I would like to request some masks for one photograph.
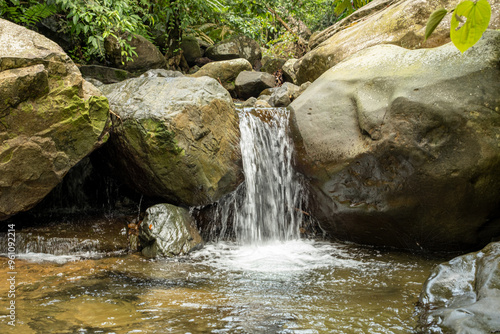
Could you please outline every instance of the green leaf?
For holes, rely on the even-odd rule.
[[[446,9],[442,8],[438,9],[432,13],[427,22],[425,34],[424,41],[427,40],[432,33],[443,19],[448,12]]]
[[[456,7],[453,15],[451,21],[450,37],[455,46],[463,53],[477,42],[482,36],[482,35],[487,28],[491,17],[491,8],[489,3],[485,0],[478,0],[477,2],[467,1],[462,2]],[[460,17],[462,16],[466,18],[465,23],[460,27]]]

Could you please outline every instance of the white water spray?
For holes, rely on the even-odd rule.
[[[240,113],[241,149],[245,182],[238,190],[236,196],[229,197],[221,206],[218,212],[219,216],[223,222],[222,233],[226,231],[226,222],[229,218],[233,223],[234,235],[239,243],[245,245],[258,245],[278,241],[286,241],[299,239],[300,235],[299,229],[302,218],[301,204],[303,191],[297,175],[292,167],[293,151],[293,145],[288,135],[288,112],[285,108],[259,109],[244,108]]]

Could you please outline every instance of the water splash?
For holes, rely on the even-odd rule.
[[[286,241],[299,239],[300,235],[299,229],[302,218],[302,211],[301,206],[303,190],[297,174],[292,168],[293,150],[293,144],[288,135],[288,110],[284,108],[262,109],[244,108],[239,112],[241,139],[240,143],[245,181],[236,192],[236,196],[230,196],[220,202],[219,208],[216,213],[222,221],[221,236],[226,233],[228,222],[232,223],[233,233],[237,241],[241,244],[263,244],[275,241]]]

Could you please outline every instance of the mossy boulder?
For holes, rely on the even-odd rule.
[[[0,107],[0,221],[18,212],[28,210],[44,198],[61,180],[71,167],[107,140],[108,134],[109,109],[107,100],[94,86],[83,80],[79,70],[59,46],[39,34],[4,20],[0,19]]]
[[[451,10],[462,0],[439,0],[429,1],[407,0],[400,1],[390,0],[375,0],[361,8],[343,20],[317,34],[310,40],[309,44],[312,50],[301,59],[298,67],[296,76],[299,84],[309,81],[313,82],[323,73],[338,63],[359,51],[375,45],[386,44],[397,45],[409,49],[431,48],[443,45],[449,42],[450,14],[445,18],[428,40],[424,42],[426,24],[432,12],[439,8],[444,8]],[[492,14],[489,29],[500,29],[500,0],[488,0],[492,8]]]
[[[157,204],[147,209],[145,217],[139,228],[139,237],[142,248],[142,254],[147,257],[156,257],[161,256],[172,257],[186,254],[203,246],[203,241],[195,225],[194,220],[187,209],[168,204]]]
[[[162,197],[172,203],[180,203],[192,206],[203,205],[217,201],[221,196],[234,190],[242,180],[238,117],[229,94],[216,80],[206,77],[197,78],[181,77],[174,78],[144,77],[129,80],[101,88],[109,100],[113,111],[120,118],[114,118],[113,123],[115,130],[108,146],[111,161],[117,173],[136,190],[146,195]]]
[[[462,55],[451,43],[434,49],[409,50],[393,45],[381,45],[363,50],[332,68],[310,85],[303,94],[290,104],[292,131],[296,146],[298,167],[311,181],[311,209],[323,228],[333,236],[362,243],[406,248],[451,249],[464,249],[484,245],[500,232],[500,93],[500,31],[487,31],[481,41]]]
[[[110,36],[105,39],[104,45],[107,58],[111,64],[114,67],[135,73],[140,72],[144,72],[150,69],[163,68],[167,67],[165,58],[158,48],[152,43],[142,36],[138,35],[134,35],[131,39],[129,35],[123,34],[121,38],[125,39],[135,51],[136,55],[132,56],[132,60],[127,60],[122,54],[122,49],[119,44],[117,38]]]

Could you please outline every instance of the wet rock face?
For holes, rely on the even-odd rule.
[[[203,241],[196,228],[193,220],[188,211],[188,210],[168,204],[159,204],[146,209],[146,215],[139,228],[139,238],[143,247],[142,254],[148,257],[166,256],[168,257],[184,255],[203,246]]]
[[[39,34],[4,20],[0,19],[0,102],[0,182],[0,221],[16,213],[28,210],[41,200],[59,183],[71,167],[107,140],[107,125],[109,112],[108,102],[95,87],[83,80],[80,73],[75,65],[59,46]]]
[[[421,1],[411,0],[400,1],[388,0],[375,0],[361,8],[348,17],[323,31],[310,40],[309,44],[312,50],[305,55],[300,61],[296,75],[299,84],[309,81],[313,81],[333,66],[359,51],[375,45],[389,44],[396,45],[409,49],[430,48],[440,46],[449,43],[450,15],[437,28],[428,40],[424,44],[424,38],[426,23],[433,11],[439,8],[453,9],[460,1],[454,0]],[[500,0],[491,0],[492,14],[489,29],[500,29]]]
[[[457,257],[446,263],[441,264],[435,268],[425,283],[419,299],[420,323],[420,329],[426,332],[437,333],[493,333],[500,330],[500,242],[490,244],[481,251]]]
[[[104,94],[108,97],[113,110],[119,117],[113,120],[115,131],[108,145],[108,153],[116,173],[133,188],[146,195],[165,198],[173,203],[180,203],[191,206],[205,205],[217,201],[221,196],[234,190],[242,180],[238,117],[229,94],[216,80],[207,77],[197,78],[180,77],[174,78],[146,77],[134,79],[103,87]]]
[[[493,235],[500,233],[499,207],[500,201],[500,90],[499,56],[500,52],[500,32],[488,31],[478,45],[463,55],[451,44],[434,49],[409,51],[392,45],[377,46],[363,51],[334,67],[319,78],[296,100],[290,105],[298,168],[311,180],[312,210],[324,229],[334,236],[362,243],[409,248],[452,249],[487,243]]]

